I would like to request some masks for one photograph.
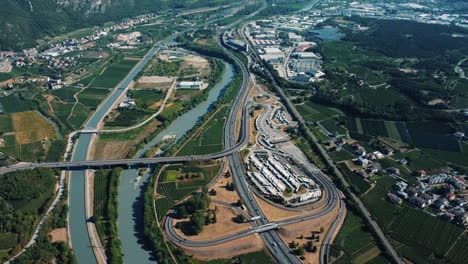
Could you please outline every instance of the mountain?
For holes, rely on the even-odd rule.
[[[36,40],[48,35],[51,36],[82,28],[100,24],[111,21],[117,21],[123,18],[170,9],[207,6],[211,6],[223,2],[227,2],[224,0],[0,0],[0,50],[15,50],[32,47],[36,45]]]

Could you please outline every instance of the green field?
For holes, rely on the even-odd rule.
[[[77,96],[79,100],[79,102],[86,106],[90,107],[92,109],[96,108],[107,95],[109,93],[109,89],[108,89],[87,88]]]
[[[188,155],[196,155],[207,154],[217,152],[222,150],[223,146],[223,139],[224,125],[226,117],[229,111],[229,107],[224,107],[211,118],[202,128],[203,129],[181,148],[177,155],[181,156]]]
[[[399,159],[406,159],[408,162],[408,168],[413,171],[422,170],[430,170],[440,168],[444,166],[444,165],[440,160],[432,158],[428,153],[418,150],[414,150],[404,153],[399,153],[394,155],[393,158],[398,160]]]
[[[133,60],[122,60],[121,62],[112,64],[105,69],[103,73],[95,78],[89,86],[93,87],[104,88],[112,88],[116,87],[118,83],[120,83],[129,72],[139,61]]]
[[[8,96],[0,97],[0,109],[3,109],[5,113],[24,112],[22,111],[34,110],[37,108],[34,102],[30,100],[26,99],[21,96],[15,95],[10,95]]]
[[[158,221],[162,221],[162,220],[167,212],[172,208],[173,204],[173,203],[166,198],[159,198],[155,200],[155,204],[156,212],[158,217]]]
[[[335,119],[328,119],[326,120],[320,121],[320,124],[328,130],[328,132],[333,133],[342,134],[346,134],[346,130],[345,128],[341,126],[339,121]]]
[[[77,128],[77,129],[81,127],[86,120],[87,120],[91,113],[91,110],[82,104],[80,103],[78,104],[77,104],[72,115],[71,116],[68,121],[73,127]]]
[[[166,174],[165,174],[166,176],[165,181],[175,181],[177,180],[179,176],[178,171],[172,170],[166,170]]]
[[[63,87],[65,88],[58,89],[51,91],[51,95],[52,94],[60,98],[62,101],[67,102],[72,102],[74,103],[76,101],[74,97],[75,94],[81,90],[80,88],[70,87]]]
[[[17,234],[11,233],[0,233],[0,250],[4,250],[12,248],[16,246],[17,242]]]
[[[184,180],[168,181],[166,177],[160,181],[165,180],[165,182],[159,182],[157,190],[159,194],[163,195],[171,202],[179,201],[194,191],[210,182],[217,174],[220,169],[220,165],[216,165],[205,167],[198,167],[178,165],[173,165],[167,167],[163,175],[166,175],[166,171],[179,171],[187,175],[189,179]],[[191,175],[197,176],[199,177],[192,178]]]
[[[336,162],[347,160],[349,160],[355,158],[355,156],[349,152],[345,150],[343,150],[339,151],[329,152],[330,157]]]
[[[42,143],[40,142],[31,142],[33,143],[23,144],[19,144],[2,147],[0,147],[0,152],[4,152],[19,159],[19,160],[26,161],[34,161],[36,162],[41,160],[42,154]]]
[[[296,105],[296,107],[299,112],[306,121],[320,121],[331,118],[332,117],[341,115],[341,114],[338,110],[311,102],[307,102],[303,104]]]
[[[163,100],[164,94],[161,90],[129,90],[128,95],[130,97],[134,99],[137,107],[146,108],[147,108],[159,101]]]
[[[376,187],[363,197],[364,202],[371,212],[373,216],[386,233],[393,239],[405,245],[397,249],[399,253],[410,260],[416,263],[430,263],[430,260],[434,255],[440,259],[462,233],[463,229],[454,225],[449,222],[439,219],[417,209],[406,206],[395,205],[385,200],[385,196],[395,182],[390,176],[384,176],[377,181]],[[462,253],[458,252],[453,254],[452,258],[461,259],[466,259],[468,256],[467,250]],[[455,263],[464,263],[462,262],[452,261]]]
[[[339,257],[336,263],[367,263],[369,262],[355,261],[364,258],[370,253],[372,254],[369,258],[371,258],[371,262],[374,258],[372,255],[376,254],[379,255],[380,251],[377,246],[376,242],[371,233],[366,230],[362,219],[355,213],[351,210],[347,210],[346,218],[334,242],[330,251],[332,256],[336,257],[340,255],[341,250],[344,254],[340,257]]]
[[[183,106],[177,103],[174,104],[170,106],[165,108],[158,117],[158,119],[160,119],[162,121],[170,119],[171,117],[179,111],[182,110]]]
[[[370,184],[357,174],[351,171],[345,163],[338,163],[337,166],[347,180],[353,190],[358,194],[362,194],[370,188]]]
[[[6,114],[0,114],[0,131],[1,133],[5,133],[12,132],[13,131],[13,127],[10,115]]]
[[[94,180],[94,216],[98,219],[105,216],[106,214],[106,205],[108,198],[108,175],[109,173],[105,171],[98,171],[95,173]]]

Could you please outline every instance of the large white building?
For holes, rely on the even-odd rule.
[[[182,81],[177,84],[176,88],[181,89],[196,89],[200,90],[203,89],[204,85],[205,84],[201,81]]]

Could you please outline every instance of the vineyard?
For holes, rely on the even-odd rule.
[[[336,263],[348,263],[353,262],[352,260],[361,258],[360,256],[366,257],[368,252],[379,254],[380,251],[377,247],[376,242],[370,233],[364,230],[364,225],[362,219],[356,214],[352,210],[348,210],[345,220],[332,246],[331,251],[331,255],[335,257],[339,257]],[[340,255],[342,251],[344,254]]]
[[[362,177],[355,173],[351,171],[345,163],[340,163],[339,162],[338,167],[348,181],[351,186],[356,193],[361,194],[368,190],[370,188],[370,184],[366,181],[362,179]]]
[[[466,234],[463,234],[461,238],[456,243],[454,247],[450,250],[448,255],[447,256],[448,259],[453,263],[464,263],[468,258],[468,251],[467,253],[468,245],[468,239]]]
[[[102,217],[106,215],[106,207],[108,196],[108,173],[105,171],[96,171],[94,178],[94,216],[97,218]]]
[[[158,221],[162,221],[163,218],[168,211],[172,208],[173,204],[173,203],[166,198],[159,198],[155,200],[155,204],[156,212],[158,217]]]
[[[17,244],[17,235],[13,233],[1,233],[0,236],[0,250],[4,250],[12,248],[16,246]]]
[[[386,176],[379,179],[375,188],[365,195],[363,200],[378,223],[390,237],[403,245],[397,249],[401,255],[415,263],[429,263],[431,258],[436,257],[442,262],[449,260],[453,263],[464,263],[459,261],[468,258],[468,252],[465,250],[456,250],[456,248],[462,248],[468,244],[466,236],[460,239],[447,257],[443,257],[462,233],[463,235],[463,229],[448,222],[432,216],[422,211],[406,206],[395,205],[385,200],[385,196],[390,188],[395,183],[392,178]]]

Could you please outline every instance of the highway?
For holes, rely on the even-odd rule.
[[[342,217],[345,208],[342,200],[338,205],[339,194],[331,180],[315,168],[308,168],[313,174],[325,191],[326,197],[320,204],[326,204],[322,210],[303,216],[276,222],[270,223],[256,201],[246,181],[243,162],[237,150],[225,154],[231,167],[232,175],[238,192],[244,203],[251,214],[261,217],[257,220],[252,222],[253,228],[234,234],[206,241],[194,241],[188,240],[178,235],[174,228],[173,219],[170,213],[167,218],[164,224],[166,232],[171,240],[181,245],[193,247],[204,247],[222,244],[231,241],[254,234],[259,234],[264,241],[266,246],[278,261],[280,263],[301,263],[298,259],[285,244],[274,230],[282,226],[297,223],[326,215],[339,205],[340,209],[338,220]],[[243,83],[240,91],[231,109],[225,128],[225,147],[229,150],[234,149],[238,146],[245,146],[249,133],[249,126],[248,122],[249,118],[247,97],[249,93],[248,86],[250,75],[247,69],[238,58],[225,49],[226,53],[231,56],[241,68],[243,76]],[[242,102],[244,104],[242,116],[240,120],[242,122],[238,144],[233,136],[236,135],[236,124],[237,116]],[[328,241],[336,229],[339,221],[335,221],[328,235],[327,233]],[[329,246],[325,246],[322,251],[327,252]],[[222,46],[218,37],[218,45]],[[321,263],[326,263],[326,259]]]
[[[168,216],[164,225],[167,233],[171,239],[178,244],[193,247],[204,247],[220,244],[254,234],[259,234],[266,246],[279,263],[301,263],[281,239],[275,230],[282,226],[297,223],[325,215],[333,210],[336,206],[340,206],[339,216],[343,215],[344,205],[338,191],[330,179],[318,170],[310,170],[324,190],[326,197],[322,203],[326,203],[322,210],[303,216],[276,222],[270,223],[256,201],[246,181],[246,172],[239,151],[248,144],[249,131],[249,114],[250,104],[248,97],[250,92],[249,87],[250,74],[246,67],[237,57],[224,47],[222,40],[223,32],[217,37],[218,44],[238,65],[242,71],[243,81],[238,94],[232,105],[225,127],[224,136],[225,150],[214,154],[171,157],[165,157],[134,159],[106,160],[87,160],[60,162],[34,163],[24,163],[0,168],[0,174],[8,172],[41,167],[58,168],[67,170],[95,168],[101,168],[107,166],[147,166],[157,163],[173,163],[194,160],[201,160],[227,158],[229,163],[236,188],[247,209],[254,215],[261,217],[252,223],[253,227],[248,230],[227,236],[207,241],[191,241],[178,236],[174,229],[173,218]],[[329,233],[325,236],[324,243],[328,244],[329,240],[336,229],[338,221],[335,221]],[[264,9],[262,8],[251,15],[232,24],[225,28],[231,28],[241,21],[254,15]],[[236,130],[236,122],[241,112],[240,124],[240,131]],[[322,263],[327,263],[326,253],[320,256],[324,259]],[[327,247],[321,250],[327,252]]]
[[[320,144],[317,144],[318,141],[314,134],[311,132],[302,116],[295,107],[278,84],[266,65],[263,65],[266,70],[265,71],[268,77],[272,82],[273,85],[276,89],[287,108],[295,119],[299,122],[300,126],[304,128],[306,136],[312,139],[312,140],[319,150],[320,154],[324,157],[327,164],[344,184],[345,188],[349,190],[351,197],[356,203],[373,230],[395,263],[402,264],[404,263],[381,229],[372,217],[370,213],[362,202],[360,198],[355,195],[351,190],[349,183],[345,179],[342,173],[337,168],[333,161]],[[255,57],[261,64],[265,64],[260,58],[255,48],[251,44],[245,34],[245,24],[241,34]],[[323,254],[326,254],[321,251],[321,259],[326,259]],[[313,4],[315,5],[321,1],[317,1]],[[324,241],[325,244],[328,244],[328,241]]]

